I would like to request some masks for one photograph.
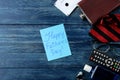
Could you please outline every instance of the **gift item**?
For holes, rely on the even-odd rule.
[[[94,39],[103,43],[113,42],[117,42],[120,41],[120,14],[111,14],[103,16],[101,19],[99,19],[95,25],[94,27],[93,25],[93,27],[90,31],[89,33]]]

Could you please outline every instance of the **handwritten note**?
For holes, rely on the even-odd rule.
[[[55,60],[53,59],[57,59],[71,55],[70,47],[69,46],[65,31],[64,26],[63,24],[59,24],[61,25],[52,26],[52,27],[40,30],[41,35],[44,46],[46,53],[48,61]]]

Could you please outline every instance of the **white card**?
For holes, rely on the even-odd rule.
[[[54,5],[67,16],[69,16],[77,6],[77,4],[82,0],[57,0]]]

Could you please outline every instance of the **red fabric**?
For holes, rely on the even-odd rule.
[[[120,22],[120,14],[115,14],[116,17],[117,15],[117,18]]]
[[[95,37],[98,39],[98,40],[104,43],[109,42],[107,40],[94,30],[93,29],[89,32],[94,34],[91,35]],[[97,37],[98,36],[100,37]]]
[[[93,38],[103,43],[113,42],[117,42],[120,41],[120,14],[109,14],[111,15],[106,15],[104,16],[99,20],[98,21],[95,25],[96,26],[92,28],[89,33]]]
[[[99,29],[103,31],[103,33],[104,33],[108,36],[115,41],[119,41],[120,39],[118,38],[113,34],[109,31],[103,26],[98,26]]]
[[[111,26],[111,28],[119,34],[120,34],[120,28],[119,28],[116,26]]]

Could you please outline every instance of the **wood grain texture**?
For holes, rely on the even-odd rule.
[[[93,39],[88,35],[89,30],[91,27],[86,20],[82,21],[79,17],[80,11],[81,10],[77,8],[73,14],[71,16],[67,17],[57,9],[53,6],[56,0],[0,0],[0,79],[3,80],[75,80],[75,78],[78,72],[83,69],[84,64],[88,63],[94,66],[96,65],[88,60],[88,59],[92,50]],[[66,24],[65,25],[65,29],[69,43],[72,54],[72,55],[67,57],[55,60],[48,62],[46,56],[39,30],[42,29],[62,23]],[[85,73],[85,77],[84,75],[85,80],[90,80],[90,75],[87,73]],[[120,13],[120,7],[113,12],[114,13]],[[110,54],[114,57],[115,57],[120,54]],[[116,58],[119,59],[119,57]]]
[[[80,10],[78,9],[75,11],[76,13],[74,13],[69,17],[67,17],[62,13],[55,7],[54,6],[54,2],[57,0],[16,0],[18,1],[14,0],[9,1],[5,0],[1,0],[0,7],[0,24],[48,24],[63,23],[75,23],[73,24],[77,23],[80,24],[80,20],[81,21],[79,17]],[[76,14],[78,15],[76,16],[75,14]]]
[[[84,25],[78,26],[80,25],[76,25],[70,24],[72,25],[65,24],[65,30],[67,34],[68,39],[70,46],[72,54],[72,56],[67,57],[52,61],[48,62],[46,56],[43,46],[43,44],[40,35],[39,30],[45,28],[52,26],[53,25],[47,24],[49,25],[0,25],[0,68],[1,72],[0,76],[2,79],[3,80],[35,80],[62,80],[74,80],[77,73],[83,68],[84,64],[88,62],[89,60],[84,58],[89,58],[89,53],[91,46],[92,40],[89,36],[87,32],[89,31],[90,26],[88,25]],[[84,43],[87,46],[83,47]],[[7,76],[7,78],[4,77]],[[4,74],[5,76],[2,75]],[[16,75],[17,73],[17,77]]]

